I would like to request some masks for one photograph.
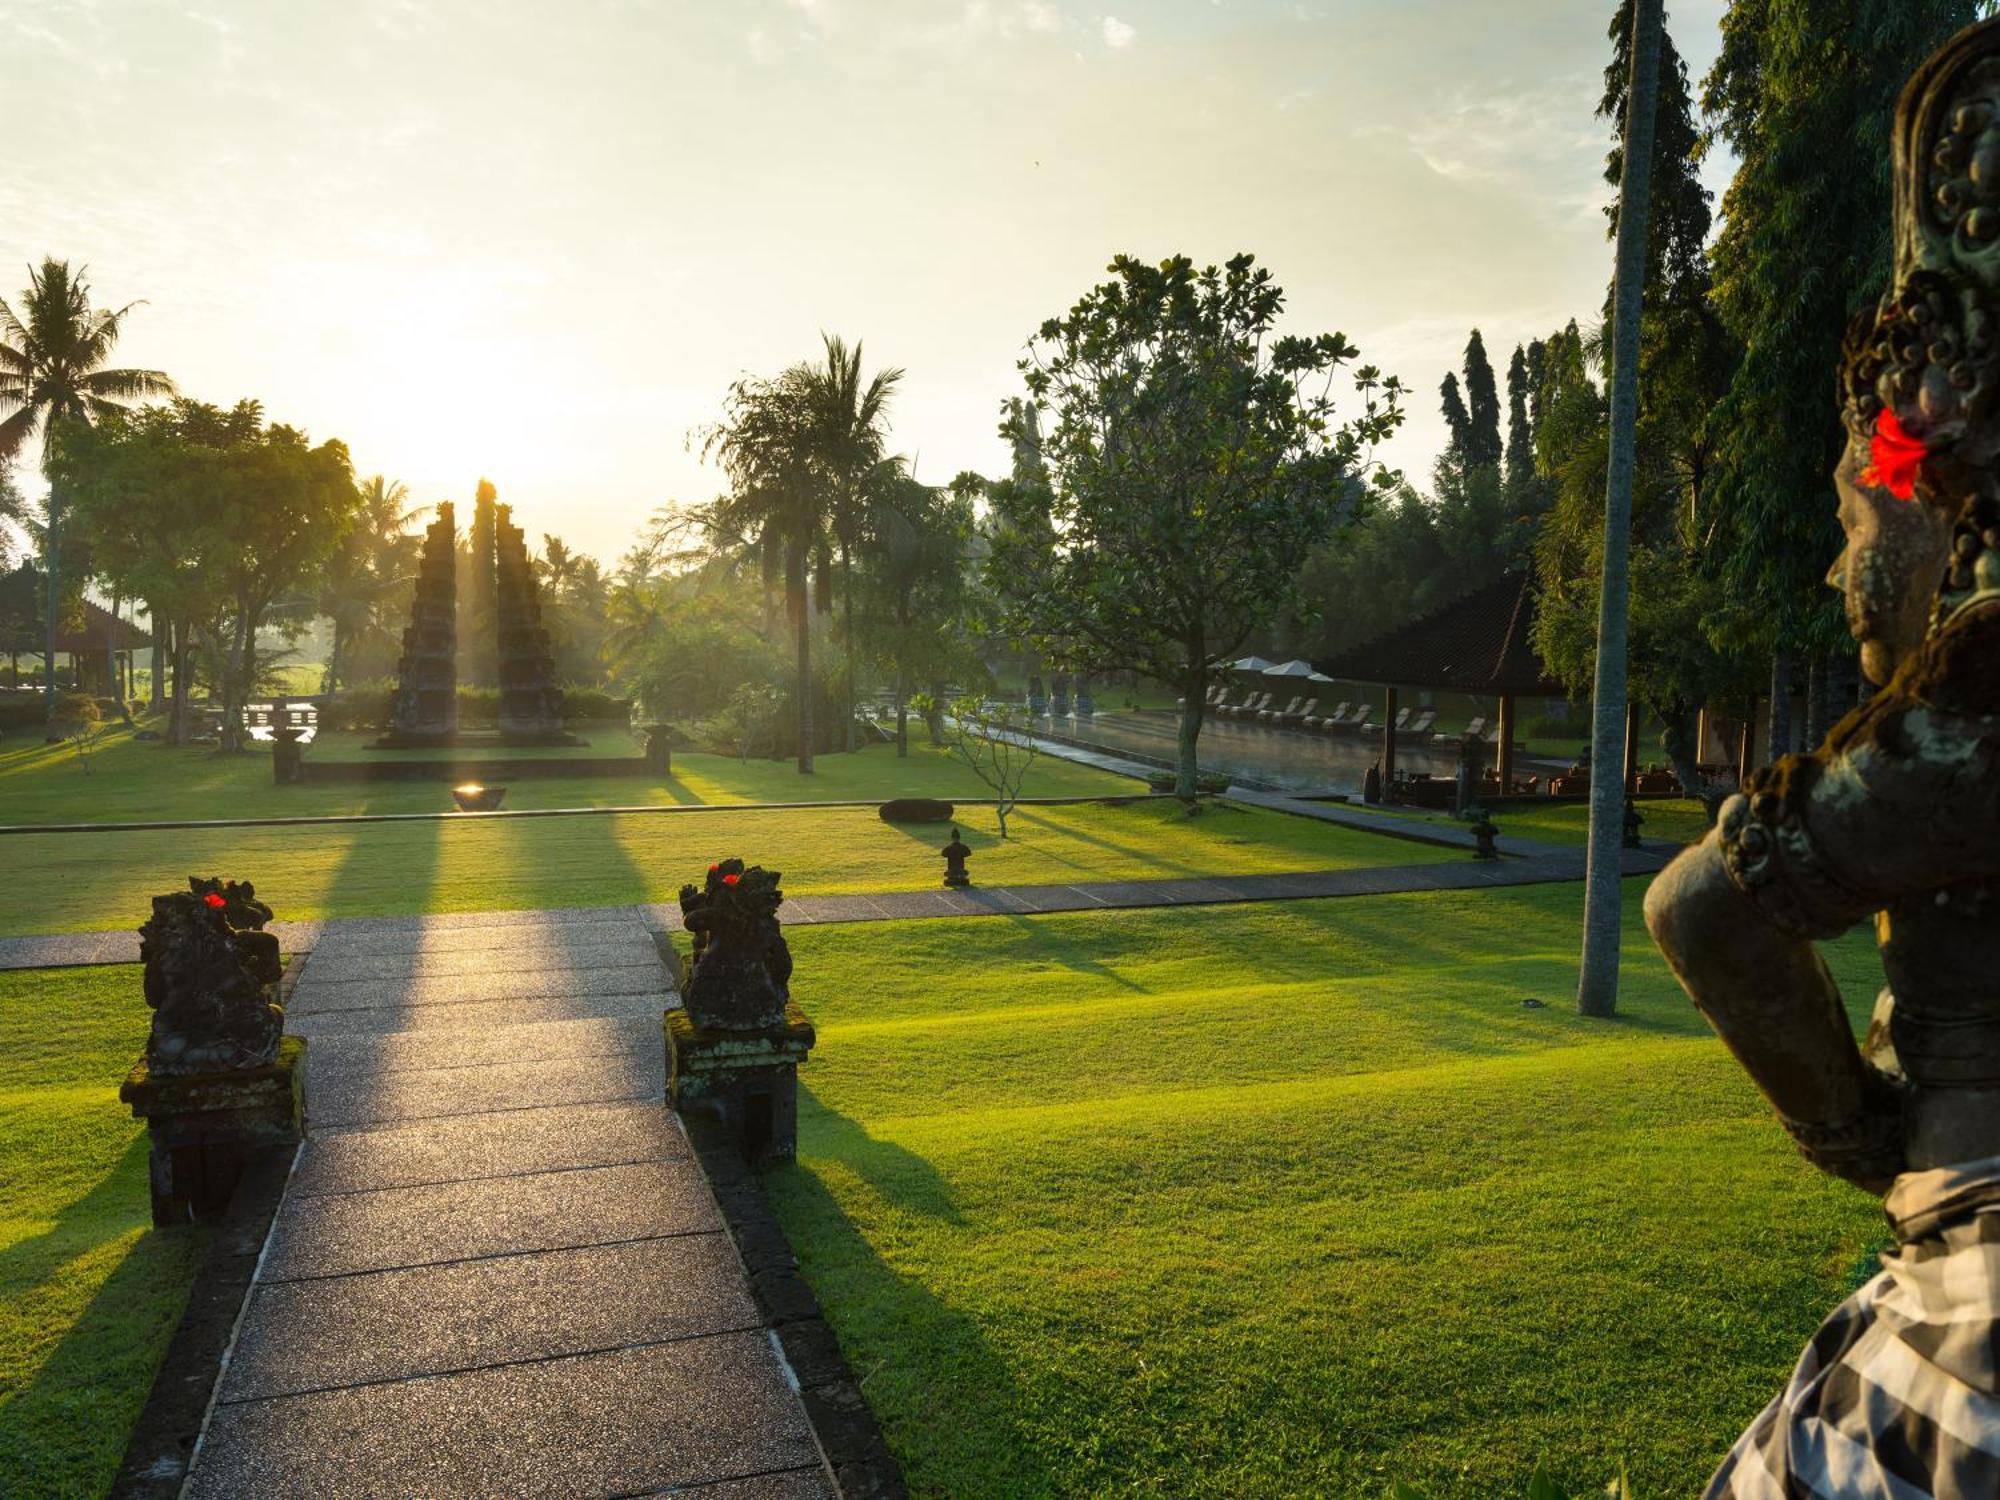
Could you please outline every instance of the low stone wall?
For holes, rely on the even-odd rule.
[[[398,781],[475,782],[505,786],[511,779],[568,776],[586,778],[648,775],[648,762],[644,756],[604,757],[482,758],[446,755],[428,759],[393,759],[316,762],[308,757],[302,768],[301,780],[307,783],[344,783]]]

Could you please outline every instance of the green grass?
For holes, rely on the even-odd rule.
[[[116,1087],[144,1046],[148,1018],[136,966],[0,973],[0,1492],[25,1496],[97,1496],[108,1484],[182,1307],[209,1232],[200,1229],[150,1230],[146,1141],[142,1128],[116,1098]]]
[[[1784,1377],[1815,1322],[1850,1288],[1882,1233],[1879,1205],[1807,1168],[1666,974],[1638,927],[1633,882],[1621,1018],[1586,1022],[1571,1009],[1580,887],[795,931],[796,993],[821,1029],[801,1105],[800,1162],[768,1179],[780,1216],[915,1489],[925,1495],[1381,1496],[1394,1475],[1438,1496],[1519,1496],[1538,1462],[1570,1490],[1594,1492],[1624,1464],[1642,1497],[1690,1495]],[[1869,945],[1857,938],[1832,950],[1859,1017],[1874,983]]]
[[[204,748],[171,749],[111,730],[85,769],[69,746],[43,746],[39,734],[11,734],[0,746],[0,824],[208,819],[449,810],[449,782],[390,782],[275,786],[266,749],[228,755]],[[675,753],[673,777],[524,777],[508,781],[508,809],[713,803],[884,800],[899,796],[990,797],[992,792],[946,753],[923,744],[920,735],[908,759],[899,762],[891,745],[817,757],[813,776],[800,776],[790,762],[750,761],[697,753]],[[1024,790],[1028,796],[1117,796],[1144,789],[1131,779],[1046,756],[1035,762]],[[564,755],[639,755],[626,730],[587,731],[590,747],[559,752]],[[309,752],[309,759],[349,760],[363,757],[364,735],[335,735]]]
[[[864,807],[833,809],[755,808],[522,819],[456,818],[401,823],[6,835],[0,838],[0,859],[33,877],[0,882],[0,935],[137,926],[153,894],[182,886],[191,872],[251,879],[282,919],[663,902],[716,858],[735,855],[782,870],[788,893],[806,895],[935,888],[940,882],[945,827],[888,825]],[[1461,853],[1261,810],[1214,803],[1192,819],[1171,799],[1018,808],[1002,843],[992,807],[962,807],[959,820],[976,881],[990,885],[1267,872],[1420,863],[1464,858]]]

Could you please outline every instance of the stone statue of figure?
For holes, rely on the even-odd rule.
[[[783,900],[779,873],[732,858],[711,865],[703,886],[682,885],[679,896],[684,928],[693,938],[693,953],[683,1001],[689,1017],[700,1027],[728,1030],[767,1029],[784,1025],[793,963],[777,915]]]
[[[1896,273],[1887,295],[1849,332],[1840,385],[1848,443],[1834,475],[1846,545],[1828,580],[1842,591],[1865,675],[1881,689],[1811,753],[1779,760],[1723,805],[1717,830],[1657,879],[1646,898],[1647,923],[1682,983],[1814,1164],[1884,1198],[1899,1243],[1873,1278],[1814,1337],[1789,1384],[1738,1441],[1711,1483],[1708,1496],[2000,1496],[2000,1150],[2000,345],[2000,21],[1964,31],[1921,68],[1900,100],[1894,133]],[[1813,946],[1873,917],[1887,980],[1865,1040],[1857,1045],[1837,988]]]
[[[283,968],[276,937],[261,930],[272,914],[249,883],[190,877],[190,890],[153,897],[151,918],[140,928],[145,998],[154,1011],[146,1056],[149,1071],[156,1077],[185,1076],[267,1066],[275,1056],[285,1018],[274,1000]]]

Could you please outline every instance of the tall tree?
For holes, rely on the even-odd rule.
[[[409,533],[409,524],[420,512],[410,508],[407,486],[377,473],[358,486],[358,503],[350,532],[317,573],[310,598],[310,612],[331,622],[332,637],[320,692],[334,694],[344,681],[343,672],[357,646],[387,635],[385,612],[390,601],[398,597],[414,571],[418,539]]]
[[[1517,344],[1509,364],[1507,380],[1508,400],[1508,422],[1505,452],[1505,478],[1510,496],[1519,498],[1528,496],[1534,482],[1534,456],[1532,427],[1529,416],[1530,378],[1525,347]]]
[[[93,308],[83,266],[72,272],[68,262],[47,258],[30,272],[30,284],[19,299],[19,312],[0,299],[0,413],[0,460],[22,452],[38,428],[42,435],[42,463],[46,474],[58,456],[59,434],[66,424],[89,425],[124,409],[128,401],[173,393],[173,383],[161,371],[105,367],[134,303],[115,309]],[[64,587],[61,567],[66,518],[60,486],[51,477],[42,531],[45,602],[45,701],[49,735],[55,735],[55,645]]]
[[[973,531],[973,485],[966,482],[945,490],[919,483],[900,462],[890,461],[881,466],[871,499],[871,539],[859,576],[865,633],[891,671],[896,702],[898,758],[908,754],[908,703],[915,684],[948,673],[964,654],[964,626],[968,589],[966,559]]]
[[[1658,86],[1662,21],[1660,0],[1632,0],[1631,83],[1623,109],[1623,138],[1612,328],[1610,419],[1592,735],[1592,768],[1584,928],[1578,995],[1579,1011],[1590,1016],[1615,1013],[1622,920],[1622,779],[1610,769],[1622,761],[1627,682],[1628,544],[1638,398],[1639,340],[1646,255],[1654,118]]]
[[[1473,328],[1464,352],[1464,384],[1467,419],[1464,453],[1468,467],[1498,466],[1503,458],[1499,400],[1495,375],[1480,330]]]
[[[341,545],[360,503],[345,446],[335,439],[313,445],[300,430],[265,422],[258,402],[246,401],[229,410],[179,399],[170,406],[104,420],[98,428],[69,424],[62,433],[52,477],[71,488],[100,541],[101,565],[129,593],[152,599],[179,598],[192,633],[203,638],[217,662],[223,700],[225,749],[242,748],[242,706],[258,675],[257,635],[285,596],[299,592]]]
[[[1469,462],[1471,435],[1470,431],[1471,421],[1456,373],[1447,372],[1440,384],[1440,407],[1447,426],[1447,447],[1445,457],[1462,467]]]
[[[1891,247],[1891,120],[1896,97],[1915,67],[1948,37],[1991,7],[1975,0],[1735,0],[1722,19],[1721,50],[1704,84],[1703,104],[1713,139],[1733,149],[1741,162],[1723,201],[1723,226],[1714,246],[1715,303],[1727,328],[1742,343],[1742,358],[1716,416],[1711,499],[1721,524],[1716,553],[1752,641],[1765,647],[1798,642],[1811,654],[1851,650],[1836,597],[1821,581],[1841,545],[1829,484],[1845,440],[1828,383],[1851,317],[1875,301],[1887,280]]]
[[[854,650],[852,574],[856,557],[870,531],[871,476],[886,454],[888,406],[904,372],[890,367],[864,379],[861,342],[849,348],[840,337],[823,335],[823,361],[799,367],[813,435],[810,461],[825,491],[828,542],[839,569],[845,649],[849,656],[844,683],[844,748],[854,750]],[[833,592],[822,565],[822,586],[817,592],[819,609],[828,610]]]
[[[1013,635],[1057,652],[1060,665],[1083,671],[1135,670],[1177,688],[1183,700],[1176,770],[1176,791],[1192,799],[1205,694],[1217,671],[1291,604],[1301,559],[1393,478],[1372,461],[1371,448],[1400,421],[1400,384],[1366,365],[1350,373],[1361,409],[1344,423],[1335,422],[1332,382],[1358,355],[1344,335],[1276,336],[1284,295],[1267,270],[1244,254],[1201,270],[1182,255],[1153,266],[1125,256],[1064,315],[1044,322],[1020,363],[1030,399],[1053,419],[1041,444],[1051,483],[1045,491],[995,484],[991,501],[1006,523],[996,529],[987,571]]]

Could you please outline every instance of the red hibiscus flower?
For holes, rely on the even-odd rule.
[[[728,873],[721,876],[722,882],[726,885],[733,886],[737,884],[740,878],[738,874],[734,873]]]
[[[719,863],[712,863],[709,867],[709,874],[715,874],[719,872]]]
[[[203,899],[206,905],[214,909],[222,909],[225,905],[225,898],[220,894],[212,891],[204,894]]]
[[[1915,484],[1921,466],[1928,454],[1928,448],[1924,440],[1909,433],[1893,410],[1885,407],[1879,415],[1871,442],[1870,463],[1859,476],[1861,484],[1887,489],[1896,498],[1910,500],[1914,498]]]

